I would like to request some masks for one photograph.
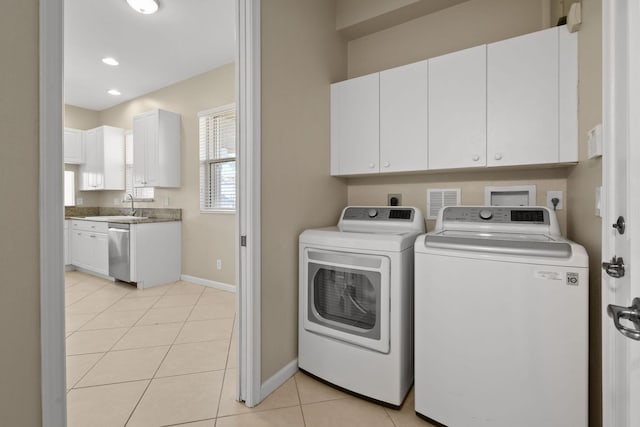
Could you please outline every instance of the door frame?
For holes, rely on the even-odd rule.
[[[63,82],[64,35],[64,0],[39,0],[39,202],[41,370],[42,427],[66,427],[66,372],[64,298],[63,236],[63,140],[64,103]],[[236,394],[250,407],[260,403],[261,372],[260,321],[260,80],[260,0],[236,0],[237,37],[236,90],[238,113],[238,179],[240,192],[236,223],[236,230],[249,237],[250,245],[242,249],[239,244],[236,253],[240,255],[236,264],[238,318],[240,327],[238,341],[239,375],[242,379]]]
[[[611,226],[622,212],[615,211],[613,195],[623,190],[617,188],[615,178],[617,151],[626,150],[629,143],[629,156],[625,154],[630,183],[637,183],[640,175],[629,166],[638,163],[640,154],[631,143],[628,135],[619,135],[616,124],[618,116],[625,117],[638,107],[636,99],[627,100],[626,94],[632,91],[638,94],[638,83],[627,77],[636,75],[640,67],[640,55],[629,55],[629,52],[637,51],[640,34],[640,25],[630,16],[638,16],[640,9],[636,1],[603,0],[602,10],[603,64],[603,180],[601,205],[603,214],[602,227],[602,256],[604,261],[615,254],[615,238]],[[613,299],[614,293],[609,290],[612,285],[612,279],[603,271],[601,276],[602,290],[601,318],[602,332],[602,421],[604,427],[630,426],[627,396],[621,396],[616,393],[621,388],[629,388],[629,382],[618,365],[629,358],[628,348],[629,340],[621,339],[613,326],[612,319],[608,317],[607,308],[609,304],[621,304]],[[638,212],[640,200],[627,185],[626,191],[627,209],[626,215]],[[638,236],[637,227],[633,227],[632,219],[627,217],[627,239],[632,242],[631,236]],[[630,121],[630,126],[637,132],[637,123]],[[636,250],[632,244],[631,250],[632,256]],[[622,139],[627,144],[618,144]]]

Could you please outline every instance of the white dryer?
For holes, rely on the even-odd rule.
[[[401,405],[413,381],[412,311],[413,281],[413,245],[417,236],[424,231],[424,220],[420,210],[410,207],[348,207],[343,210],[338,226],[304,231],[299,238],[300,279],[299,300],[299,350],[298,361],[300,369],[324,381],[356,394],[396,407]]]
[[[587,427],[588,403],[588,258],[584,247],[562,238],[554,212],[542,207],[451,207],[441,210],[435,231],[418,237],[415,246],[415,345],[416,349],[415,410],[421,416],[450,427],[540,427]]]

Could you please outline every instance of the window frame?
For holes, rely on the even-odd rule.
[[[199,159],[199,175],[204,169],[204,177],[199,176],[199,210],[201,214],[235,214],[237,209],[237,181],[234,190],[235,201],[233,208],[210,207],[208,208],[204,206],[206,198],[203,195],[211,192],[212,182],[212,169],[214,165],[228,163],[234,163],[236,170],[235,176],[237,180],[237,132],[236,130],[235,147],[235,156],[231,157],[213,158],[207,158],[204,160]],[[237,130],[237,113],[236,104],[233,103],[201,111],[197,113],[199,153],[199,156],[202,151],[202,145],[203,141],[200,138],[200,122],[203,117],[212,116],[223,113],[230,110],[234,110],[235,114],[234,122],[234,126]]]

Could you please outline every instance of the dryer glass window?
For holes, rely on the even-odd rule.
[[[367,276],[359,271],[344,269],[336,269],[320,268],[313,279],[313,297],[315,309],[320,316],[326,319],[346,325],[365,330],[372,330],[376,324],[378,300],[379,296],[375,286]]]

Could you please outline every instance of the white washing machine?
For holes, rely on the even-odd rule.
[[[415,409],[418,415],[450,427],[498,426],[503,427],[586,427],[588,403],[588,258],[584,247],[562,238],[554,212],[542,207],[449,207],[441,211],[434,231],[418,237],[415,246]]]
[[[324,381],[343,389],[390,406],[400,407],[413,381],[412,309],[413,283],[413,245],[417,236],[424,232],[424,220],[420,210],[410,207],[348,207],[343,210],[337,227],[307,230],[300,235],[299,242],[300,277],[299,302],[299,350],[298,361],[300,369]]]

